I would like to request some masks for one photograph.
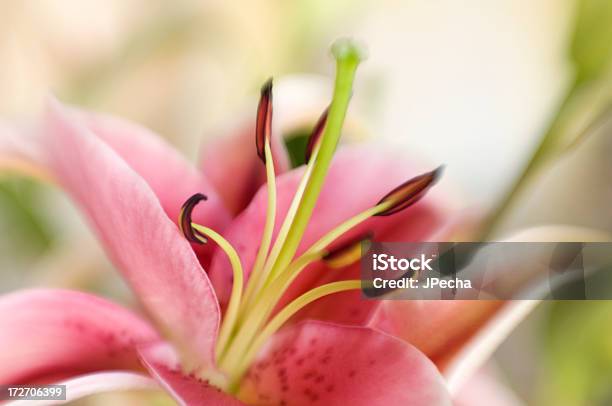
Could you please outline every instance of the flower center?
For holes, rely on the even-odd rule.
[[[256,122],[256,141],[257,153],[266,167],[267,183],[267,208],[266,219],[258,251],[246,285],[241,261],[237,252],[226,239],[212,229],[191,221],[191,212],[195,206],[207,197],[197,193],[185,202],[181,211],[179,222],[181,231],[189,241],[203,243],[212,240],[225,252],[232,266],[233,282],[230,299],[223,318],[216,347],[216,358],[219,369],[229,377],[228,391],[235,391],[242,377],[267,339],[303,307],[322,297],[343,291],[360,289],[360,280],[345,280],[321,285],[301,295],[274,314],[274,310],[289,286],[307,266],[317,261],[325,261],[330,267],[341,267],[359,260],[360,243],[370,235],[364,235],[336,247],[330,246],[347,232],[371,217],[391,215],[416,203],[438,179],[441,172],[440,168],[409,180],[391,191],[376,204],[342,223],[322,237],[298,257],[296,253],[315,206],[338,143],[352,91],[352,85],[357,67],[363,55],[356,45],[346,39],[334,43],[332,51],[337,63],[336,78],[332,101],[313,129],[306,153],[306,168],[275,240],[271,241],[276,221],[276,179],[270,141],[272,114],[272,81],[270,80],[262,87]]]

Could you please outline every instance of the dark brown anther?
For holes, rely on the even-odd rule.
[[[328,115],[329,107],[325,109],[325,110],[318,120],[313,129],[309,138],[307,146],[305,153],[305,163],[308,164],[310,160],[313,153],[314,149],[322,135],[326,124]]]
[[[258,155],[265,165],[266,161],[265,150],[265,144],[270,141],[271,134],[272,112],[272,78],[269,78],[261,88],[261,93],[260,100],[258,105],[256,123],[256,146]]]
[[[443,170],[443,165],[436,169],[413,178],[405,182],[390,192],[380,200],[377,204],[390,203],[390,207],[379,213],[375,216],[386,216],[394,214],[409,207],[419,201],[425,195],[429,188],[437,182],[441,175]]]
[[[190,197],[182,206],[179,217],[179,227],[181,232],[189,242],[203,244],[207,242],[207,238],[192,227],[192,213],[194,208],[202,201],[206,201],[208,197],[203,194],[197,193]]]
[[[346,266],[351,264],[358,260],[361,256],[361,249],[363,244],[371,241],[373,237],[373,233],[370,231],[358,235],[332,247],[323,255],[322,259],[331,267],[336,268]]]

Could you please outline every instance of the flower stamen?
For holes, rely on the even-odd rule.
[[[233,366],[237,364],[242,357],[245,350],[254,338],[253,331],[259,331],[274,309],[280,299],[289,286],[302,270],[315,261],[321,259],[321,253],[301,257],[290,265],[288,271],[283,273],[280,277],[268,282],[263,288],[260,294],[249,309],[248,317],[244,319],[242,325],[231,343],[231,349],[226,350],[219,362],[222,369],[226,371],[231,371]]]
[[[405,182],[384,196],[376,205],[381,206],[387,205],[389,207],[374,215],[379,216],[388,216],[403,210],[414,204],[422,198],[428,189],[438,181],[443,171],[443,165],[434,170],[415,177]]]
[[[186,239],[191,242],[201,244],[207,243],[207,240],[205,236],[201,234],[191,226],[192,222],[192,213],[197,204],[207,200],[207,196],[200,193],[196,193],[187,200],[182,206],[179,216],[178,226],[181,232]]]
[[[265,154],[264,147],[266,143],[269,143],[271,135],[272,111],[272,79],[270,77],[262,87],[260,100],[258,106],[256,124],[256,147],[258,155],[265,165],[267,159]]]
[[[266,274],[263,268],[271,243],[275,224],[276,210],[276,178],[273,158],[271,148],[271,141],[270,136],[272,116],[272,79],[269,79],[262,88],[261,93],[257,116],[256,131],[258,154],[260,154],[260,144],[263,148],[263,161],[266,167],[267,187],[267,205],[266,220],[261,241],[249,279],[243,302],[243,309],[241,309],[241,314],[248,307],[252,300],[252,298],[258,291],[266,277]]]
[[[326,264],[332,268],[341,268],[352,264],[361,258],[363,245],[371,241],[373,235],[372,231],[367,233],[361,234],[327,250],[322,257],[322,259]]]
[[[425,196],[430,187],[438,180],[442,172],[440,166],[438,169],[415,177],[403,183],[384,196],[376,205],[365,210],[340,224],[322,237],[306,250],[303,255],[311,255],[317,252],[321,252],[325,253],[326,248],[343,235],[355,227],[372,217],[382,215],[387,216],[398,212],[416,203]]]
[[[361,288],[361,280],[346,280],[344,281],[334,282],[319,286],[303,294],[294,300],[285,307],[269,321],[265,328],[261,331],[249,346],[241,360],[240,364],[236,367],[234,377],[240,377],[230,385],[230,389],[238,383],[240,378],[248,368],[256,355],[266,341],[287,321],[300,310],[309,304],[323,297],[336,293],[353,290],[357,290]]]
[[[235,325],[242,296],[243,282],[243,268],[239,257],[236,251],[228,241],[215,231],[207,227],[198,224],[192,223],[192,227],[197,231],[213,240],[226,254],[230,262],[233,273],[233,284],[229,303],[224,316],[216,345],[216,355],[218,359],[226,345],[233,330]]]
[[[242,377],[265,342],[294,315],[307,305],[327,295],[362,288],[360,280],[347,280],[324,284],[304,293],[283,307],[279,305],[287,290],[300,274],[316,261],[322,261],[331,268],[341,268],[355,263],[361,256],[363,243],[372,237],[372,233],[360,234],[332,247],[332,244],[348,232],[374,216],[388,216],[410,207],[420,200],[440,177],[441,168],[410,179],[388,193],[376,204],[351,217],[325,234],[298,257],[296,253],[310,220],[338,144],[352,91],[352,85],[361,56],[359,49],[349,40],[334,44],[333,53],[337,62],[337,72],[332,102],[315,124],[305,152],[306,164],[302,177],[273,244],[272,240],[276,222],[277,199],[276,176],[271,145],[272,113],[272,79],[268,80],[262,88],[257,111],[256,132],[256,152],[266,166],[267,186],[267,210],[261,240],[245,290],[243,295],[244,274],[240,258],[229,242],[213,230],[192,222],[191,214],[195,206],[207,197],[201,194],[193,195],[182,207],[179,224],[182,232],[189,241],[202,243],[211,238],[226,254],[232,267],[233,283],[230,299],[224,315],[215,349],[218,369],[227,375],[231,383],[229,390],[235,391]]]

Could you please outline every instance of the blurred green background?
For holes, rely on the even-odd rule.
[[[326,50],[337,36],[355,36],[368,46],[370,56],[359,72],[355,96],[370,136],[402,148],[421,159],[448,164],[446,185],[456,193],[458,208],[482,217],[495,212],[545,136],[530,171],[496,223],[498,233],[545,223],[568,224],[612,232],[611,128],[607,120],[612,92],[612,2],[605,0],[503,0],[433,1],[355,0],[273,1],[49,0],[33,1],[3,0],[0,5],[0,114],[25,118],[35,115],[49,91],[64,101],[134,119],[156,130],[195,162],[200,145],[216,135],[214,130],[240,108],[253,103],[256,90],[266,77],[305,73],[331,75],[333,67]],[[498,350],[494,361],[502,379],[523,403],[533,405],[612,405],[612,304],[608,302],[548,302],[541,305]],[[133,300],[73,207],[54,187],[0,172],[0,293],[27,286],[58,286],[92,290],[128,304]],[[132,394],[96,396],[86,404],[165,404],[168,399]]]

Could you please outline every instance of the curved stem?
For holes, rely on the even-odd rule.
[[[534,151],[531,157],[521,173],[497,205],[491,212],[478,236],[477,241],[485,241],[491,238],[501,222],[514,206],[533,176],[548,159],[555,143],[561,126],[562,119],[571,101],[575,95],[578,89],[577,83],[573,83],[568,90],[556,114],[550,123],[547,131]]]

